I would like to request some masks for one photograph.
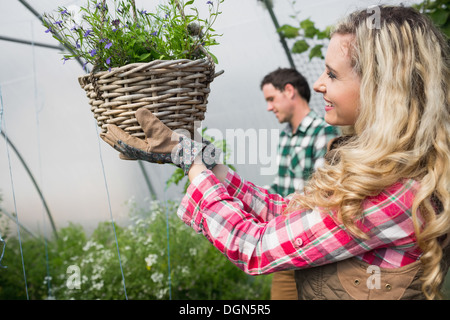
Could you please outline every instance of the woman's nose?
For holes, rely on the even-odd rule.
[[[313,87],[314,91],[321,93],[324,93],[326,91],[326,87],[323,80],[324,80],[324,77],[325,71],[317,80],[314,84]]]

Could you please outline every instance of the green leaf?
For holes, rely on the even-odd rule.
[[[323,59],[323,55],[322,52],[323,45],[316,45],[310,50],[309,57],[310,60],[315,57],[317,57]]]
[[[317,39],[321,40],[324,39],[329,38],[331,33],[331,26],[327,26],[325,30],[321,31],[320,30],[317,34]]]
[[[441,27],[441,29],[445,35],[449,38],[450,38],[450,23],[445,24],[447,25]]]
[[[430,13],[430,16],[433,21],[436,25],[441,26],[445,24],[446,23],[449,16],[449,12],[448,10],[440,9],[436,9],[434,12]]]
[[[314,36],[320,31],[313,26],[310,27],[308,27],[304,29],[304,36],[307,38],[312,38],[310,39],[314,38]]]
[[[289,39],[292,38],[296,38],[299,34],[299,28],[294,27],[290,25],[285,24],[276,30],[284,35],[283,36]]]
[[[300,22],[300,27],[303,29],[307,29],[313,27],[314,27],[314,21],[313,23],[310,19],[306,19]]]
[[[299,40],[295,42],[291,50],[293,54],[294,53],[298,53],[299,54],[304,52],[308,50],[310,46],[309,45],[305,40]]]
[[[217,57],[210,52],[208,50],[208,52],[212,58],[215,64],[218,64],[218,60]]]
[[[151,55],[151,53],[144,53],[146,54],[142,54],[139,56],[139,60],[142,61],[146,61]]]
[[[177,168],[173,173],[170,178],[166,181],[166,188],[167,188],[172,184],[178,185],[181,180],[185,177],[185,173],[184,172],[181,168]]]

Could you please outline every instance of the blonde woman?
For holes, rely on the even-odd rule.
[[[335,27],[325,59],[325,71],[313,87],[324,96],[327,123],[349,129],[350,134],[328,153],[328,164],[316,171],[302,194],[295,194],[291,201],[246,181],[225,166],[216,163],[214,148],[204,142],[195,142],[175,134],[145,109],[138,110],[137,117],[147,135],[147,141],[134,139],[113,125],[102,138],[128,158],[159,162],[173,162],[185,169],[192,183],[177,212],[184,222],[206,237],[230,260],[247,273],[257,275],[295,268],[300,299],[434,299],[439,297],[440,288],[448,268],[448,247],[450,227],[450,162],[449,47],[444,37],[427,18],[411,8],[394,6],[381,6],[375,18],[371,9],[354,12]]]

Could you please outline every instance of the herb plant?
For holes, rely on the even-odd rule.
[[[87,5],[76,12],[65,7],[60,7],[52,14],[44,14],[43,22],[47,29],[45,32],[49,33],[68,50],[63,57],[64,62],[70,59],[81,59],[84,63],[84,69],[89,63],[97,70],[106,70],[132,63],[142,63],[160,60],[197,59],[205,57],[205,50],[217,64],[217,59],[210,51],[210,47],[218,44],[216,38],[220,36],[212,27],[217,18],[221,13],[218,8],[224,0],[203,1],[202,5],[207,7],[209,15],[206,19],[200,17],[200,12],[194,5],[195,0],[186,1],[180,0],[168,0],[163,4],[158,5],[153,12],[136,8],[134,0],[114,0],[114,5],[110,6],[106,1],[88,0]]]

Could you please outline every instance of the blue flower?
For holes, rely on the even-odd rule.
[[[153,31],[155,32],[151,33],[151,35],[156,36],[157,36],[157,31]]]
[[[61,28],[61,26],[63,22],[64,21],[59,20],[61,21],[58,21],[54,22],[54,24],[60,26]]]
[[[70,58],[63,57],[64,62],[63,63],[64,65],[66,61],[70,59]]]
[[[84,37],[85,37],[89,36],[92,32],[93,31],[89,29],[89,30],[86,31],[84,35]]]
[[[92,57],[96,55],[97,51],[98,50],[94,49],[90,51],[90,54]]]
[[[50,26],[45,32],[45,33],[52,32],[53,32],[52,28]]]
[[[211,5],[213,5],[213,2],[211,1],[207,1],[206,4]]]
[[[106,64],[109,65],[111,61],[111,57],[108,57],[106,60]]]
[[[66,8],[65,10],[61,11],[61,15],[69,14],[68,13]]]
[[[112,42],[109,42],[109,43],[105,45],[105,49],[109,49],[112,45]]]

